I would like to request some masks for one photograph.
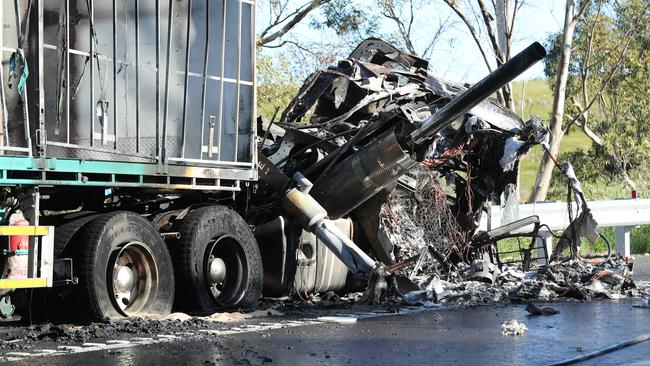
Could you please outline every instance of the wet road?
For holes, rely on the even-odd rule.
[[[550,304],[562,313],[552,316],[528,317],[522,305],[493,305],[461,309],[437,309],[402,315],[384,316],[371,316],[352,325],[318,323],[279,329],[255,329],[234,334],[219,333],[190,336],[185,340],[91,352],[24,359],[22,364],[39,365],[66,365],[89,364],[97,365],[164,364],[202,365],[214,364],[235,365],[243,364],[324,365],[415,364],[544,365],[580,355],[650,332],[650,309],[632,307],[635,302],[601,301],[603,302]],[[650,341],[585,363],[593,365],[650,365]],[[523,321],[529,329],[523,337],[503,337],[500,332],[500,325],[509,318]]]

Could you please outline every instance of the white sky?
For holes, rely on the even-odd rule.
[[[432,27],[436,27],[440,18],[452,15],[450,19],[456,22],[452,28],[448,30],[437,44],[430,60],[430,69],[432,73],[444,78],[460,82],[476,82],[486,75],[488,71],[475,43],[464,25],[456,15],[452,13],[442,0],[423,0],[427,5],[417,11],[417,18],[414,28],[420,31],[414,33],[416,48],[418,44],[422,47],[431,32]],[[531,43],[537,41],[543,44],[550,33],[561,31],[564,13],[565,0],[527,0],[517,16],[513,46],[515,54]],[[291,37],[309,42],[320,41],[324,43],[330,43],[338,37],[334,32],[316,31],[307,26],[311,17],[308,17],[292,31]],[[540,62],[517,79],[525,79],[539,78],[543,76],[543,66]],[[262,8],[258,5],[257,25],[258,31],[268,22],[268,16]],[[389,21],[382,21],[379,26],[377,32],[374,36],[381,37],[382,32],[391,31],[392,25]],[[362,6],[372,6],[374,0],[351,0]],[[302,0],[296,0],[295,4],[302,4]],[[469,0],[460,0],[461,4]]]

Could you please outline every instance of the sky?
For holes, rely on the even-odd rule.
[[[418,31],[414,36],[416,45],[422,47],[441,19],[449,18],[454,23],[444,34],[436,45],[430,59],[430,70],[432,74],[454,81],[473,83],[478,81],[488,73],[487,69],[477,47],[464,24],[460,20],[441,0],[423,0],[424,6],[416,12],[417,16],[414,26]],[[513,43],[513,55],[522,50],[532,42],[537,41],[543,44],[550,33],[561,31],[563,23],[565,0],[528,0],[517,15]],[[332,32],[315,30],[309,27],[309,20],[318,14],[309,17],[291,31],[291,38],[308,42],[320,41],[324,43],[330,42],[339,36]],[[543,64],[540,62],[520,76],[517,80],[533,79],[543,77]],[[258,2],[257,27],[258,31],[268,23],[268,15],[262,7],[264,2]],[[376,36],[381,37],[381,33],[394,29],[391,21],[383,21],[379,24]],[[351,0],[362,6],[373,7],[373,0]],[[289,0],[297,5],[302,4],[301,0]],[[460,0],[461,4],[469,0]]]

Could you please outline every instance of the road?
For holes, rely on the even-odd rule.
[[[24,357],[16,364],[45,365],[74,365],[83,364],[104,365],[148,364],[210,365],[215,364],[234,365],[247,364],[316,365],[426,364],[544,365],[579,355],[650,332],[650,309],[634,307],[635,301],[601,301],[585,303],[576,302],[549,304],[561,312],[554,316],[528,317],[522,305],[488,305],[469,308],[405,309],[408,314],[394,315],[378,312],[363,312],[356,315],[363,317],[356,324],[344,325],[318,322],[308,317],[283,324],[277,320],[263,319],[210,332],[189,332],[175,339],[166,339],[153,343],[139,345],[135,339],[131,343],[115,344],[113,349],[87,350],[80,348],[71,353],[38,357]],[[648,365],[650,358],[650,341],[583,364],[604,365]],[[525,323],[529,329],[524,336],[501,336],[500,327],[504,320],[516,319]]]
[[[42,324],[29,327],[6,325],[0,327],[0,361],[23,365],[75,365],[79,364],[110,365],[138,364],[231,365],[246,364],[353,365],[382,364],[471,364],[504,365],[520,364],[543,365],[578,356],[650,332],[650,309],[636,307],[638,299],[619,301],[567,302],[548,304],[561,312],[557,316],[529,317],[521,304],[484,305],[475,307],[401,308],[399,314],[390,313],[388,309],[356,306],[340,309],[326,309],[322,307],[286,304],[280,307],[281,313],[260,312],[263,317],[244,319],[228,313],[229,323],[198,320],[161,322],[130,320],[84,327]],[[650,341],[585,363],[594,365],[627,364],[650,365]],[[501,323],[512,318],[527,324],[528,331],[520,337],[503,337],[500,332]],[[635,279],[643,281],[650,281],[650,256],[637,256],[635,260]],[[357,324],[345,325],[319,322],[317,318],[324,315],[350,315],[358,318]],[[276,301],[262,304],[266,308],[276,308]]]

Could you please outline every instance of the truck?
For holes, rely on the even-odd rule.
[[[46,309],[61,309],[89,320],[170,313],[172,309],[197,314],[254,307],[260,297],[343,290],[368,282],[369,298],[378,296],[387,281],[395,285],[401,264],[390,253],[390,244],[378,237],[377,211],[393,188],[410,188],[408,173],[417,166],[431,164],[457,181],[457,192],[473,190],[473,197],[458,195],[454,208],[458,224],[470,237],[482,207],[516,181],[518,159],[545,136],[544,127],[523,121],[487,97],[543,57],[546,51],[536,43],[470,88],[429,76],[426,61],[400,51],[379,39],[369,39],[336,66],[311,76],[277,122],[256,119],[255,40],[255,0],[181,1],[14,0],[2,2],[2,30],[0,184],[2,195],[0,317],[11,318],[19,305],[33,300],[34,291],[42,294]],[[472,155],[481,134],[496,135],[490,142],[498,152],[486,163]],[[471,167],[491,179],[470,182],[454,172]]]

